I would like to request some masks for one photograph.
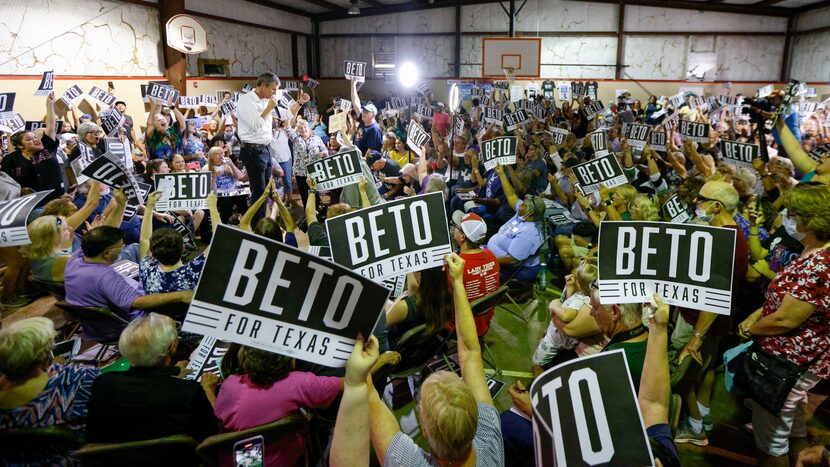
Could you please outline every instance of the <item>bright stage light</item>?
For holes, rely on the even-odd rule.
[[[418,81],[419,75],[417,67],[411,62],[404,62],[398,69],[398,74],[400,82],[404,87],[409,88],[413,87]]]

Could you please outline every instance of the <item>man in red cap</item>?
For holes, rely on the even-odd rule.
[[[453,238],[460,248],[459,256],[465,261],[463,280],[469,301],[472,302],[498,289],[500,285],[500,269],[498,260],[494,254],[488,250],[480,248],[480,244],[484,241],[487,231],[487,226],[483,219],[475,213],[469,213],[465,214],[461,211],[454,211],[453,216],[454,229]],[[484,335],[489,328],[490,321],[494,313],[494,309],[490,309],[485,315],[474,316],[479,337]]]

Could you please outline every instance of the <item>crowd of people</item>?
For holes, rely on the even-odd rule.
[[[524,380],[508,388],[514,407],[499,413],[487,386],[480,340],[486,338],[496,308],[473,314],[470,304],[507,284],[512,298],[525,302],[540,284],[561,289],[561,296],[547,303],[550,324],[531,355],[520,355],[536,377],[559,362],[611,350],[623,349],[654,457],[662,465],[681,465],[677,444],[708,445],[716,414],[711,403],[725,351],[745,340],[753,343],[742,347],[799,371],[792,383],[778,391],[782,404],[774,408],[757,396],[744,396],[761,466],[827,465],[829,451],[808,446],[805,415],[810,390],[830,375],[830,156],[820,148],[830,142],[825,108],[799,115],[780,90],[745,104],[742,97],[706,106],[689,93],[680,101],[649,95],[645,106],[626,93],[599,110],[586,95],[564,100],[533,94],[511,97],[506,89],[486,85],[462,103],[439,103],[429,91],[419,95],[419,106],[388,110],[392,95],[367,101],[352,81],[351,96],[334,98],[327,109],[300,90],[290,108],[280,108],[280,79],[265,72],[248,93],[223,95],[225,102],[236,99],[236,111],[180,109],[151,102],[145,128],[138,128],[121,100],[114,105],[126,116],[117,137],[130,147],[135,179],[152,184],[154,174],[207,170],[213,176],[206,209],[157,212],[160,191],[147,194],[136,215],[128,218],[125,191],[83,178],[72,169],[75,159],[99,157],[106,149],[98,116],[73,111],[56,134],[55,96],[46,96],[46,127],[5,136],[0,177],[0,202],[51,189],[28,219],[29,246],[0,248],[5,268],[0,306],[9,311],[31,302],[38,293],[27,278],[63,286],[68,305],[108,307],[120,320],[81,321],[85,341],[114,342],[130,369],[106,372],[83,364],[55,362],[55,323],[45,318],[21,319],[0,328],[0,430],[61,425],[86,442],[111,444],[185,433],[199,440],[220,432],[239,431],[272,422],[305,409],[337,412],[326,453],[332,466],[369,466],[371,451],[382,465],[534,465],[533,406]],[[183,378],[182,364],[200,338],[179,329],[208,257],[210,240],[218,224],[228,224],[297,247],[297,228],[306,232],[311,247],[343,240],[329,237],[324,220],[386,202],[436,192],[443,193],[454,252],[441,266],[407,274],[404,293],[387,304],[372,336],[359,336],[345,369],[325,368],[255,348],[233,345],[222,360],[222,376],[204,372],[199,382]],[[598,286],[598,230],[604,221],[672,221],[663,204],[676,194],[691,223],[735,230],[731,314],[669,306],[656,294],[651,304],[600,303]],[[427,450],[406,435],[382,397],[386,382],[382,368],[408,357],[397,352],[402,335],[422,324],[428,335],[454,336],[461,376],[442,370],[426,377],[418,390],[417,413]],[[579,184],[573,167],[596,157],[591,135],[603,131],[628,183],[589,191]],[[314,161],[354,148],[360,152],[361,181],[337,190],[319,191],[306,166]],[[267,465],[296,465],[308,441],[299,431],[265,447]],[[517,137],[516,164],[485,167],[482,153],[485,141],[507,135]],[[721,155],[721,140],[758,144],[763,155],[739,167]],[[9,464],[64,464],[73,462],[66,452],[47,449],[15,453]],[[633,147],[628,131],[639,122],[666,134],[664,147]],[[513,130],[487,117],[486,107],[514,113],[521,104],[532,116]],[[703,123],[709,127],[708,142],[695,143],[676,131],[679,120]],[[424,147],[411,148],[406,139],[413,121],[432,137]],[[670,394],[680,395],[681,422],[674,433],[669,424]],[[111,266],[125,260],[138,264],[138,275],[129,278]],[[346,111],[346,125],[329,134],[331,116]],[[564,210],[569,222],[553,222],[550,212]],[[431,117],[415,112],[430,107]]]

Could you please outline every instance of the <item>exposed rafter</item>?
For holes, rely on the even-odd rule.
[[[245,1],[267,7],[272,9],[294,14],[307,17],[312,17],[311,13],[295,8],[286,6],[268,1],[269,0],[245,0]]]
[[[361,16],[369,16],[392,13],[439,8],[450,8],[459,5],[470,5],[492,3],[499,3],[499,0],[463,0],[443,1],[435,0],[432,4],[425,1],[418,1],[392,5],[393,4],[385,5],[381,7],[361,8]],[[326,21],[347,18],[354,18],[355,16],[347,15],[344,10],[341,12],[328,12],[315,15],[313,18],[319,21]]]
[[[761,7],[774,5],[782,2],[785,0],[762,0],[758,2],[748,5],[749,6],[754,8],[757,7]]]
[[[736,13],[752,15],[788,17],[796,12],[794,9],[767,6],[765,7],[759,7],[755,5],[746,5],[722,3],[708,3],[679,0],[668,2],[661,0],[574,0],[574,1],[618,4],[646,6],[676,9],[681,9],[703,11],[714,11]]]
[[[364,0],[365,2],[370,4],[376,7],[382,8],[386,6],[382,3],[376,0]]]
[[[302,1],[322,7],[335,12],[340,11],[346,12],[346,8],[340,5],[330,2],[326,0],[302,0]]]
[[[813,4],[807,5],[797,9],[799,13],[813,10],[826,7],[830,7],[830,0],[824,0]]]

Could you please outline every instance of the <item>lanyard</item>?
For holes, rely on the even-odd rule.
[[[643,334],[648,331],[647,330],[644,325],[641,324],[633,328],[615,335],[608,343],[603,350],[604,351],[608,349],[611,345],[627,341]]]

